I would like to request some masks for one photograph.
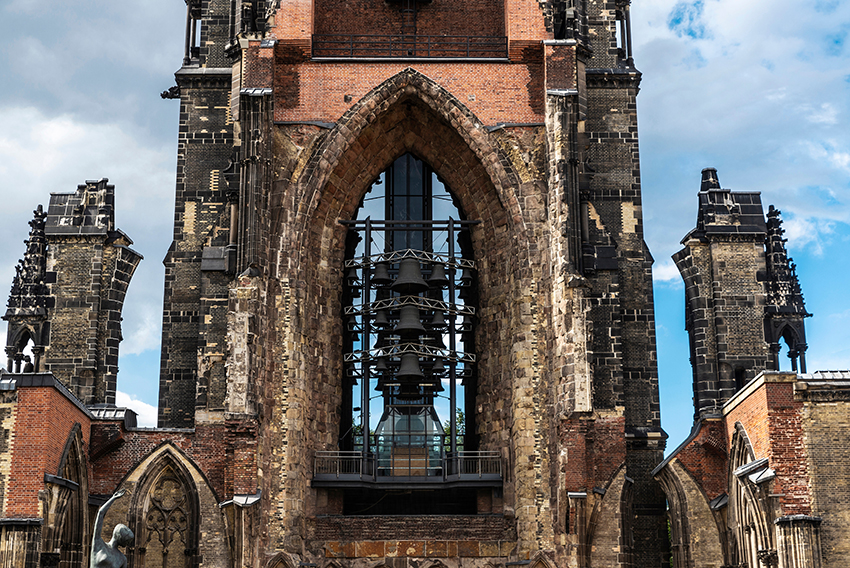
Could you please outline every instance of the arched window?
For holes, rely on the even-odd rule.
[[[344,375],[339,448],[349,453],[375,482],[399,482],[403,477],[415,485],[438,482],[464,474],[466,468],[481,467],[474,431],[475,362],[474,343],[477,298],[476,281],[469,228],[476,221],[465,220],[451,193],[429,165],[412,154],[404,154],[379,176],[364,197],[355,219],[346,223],[348,230],[342,299],[344,323]],[[394,511],[391,504],[376,505],[380,498],[367,492],[349,492],[345,506],[348,513],[360,511],[403,513],[428,512],[440,500],[425,492],[419,502],[415,493],[402,510]],[[441,510],[455,506],[458,512],[474,511],[474,491],[465,497],[454,493],[442,501]]]
[[[131,568],[192,568],[198,564],[198,533],[199,520],[197,491],[194,482],[185,470],[176,460],[166,453],[151,468],[139,483],[140,490],[134,510],[138,512],[132,527],[136,540]]]

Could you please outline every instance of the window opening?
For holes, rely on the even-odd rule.
[[[477,480],[501,481],[501,460],[496,452],[478,452],[473,428],[467,424],[474,415],[474,399],[476,390],[474,334],[477,300],[476,275],[469,230],[476,221],[465,220],[448,188],[425,161],[406,153],[382,173],[365,195],[355,219],[343,222],[348,228],[342,298],[344,325],[344,383],[339,455],[318,456],[315,473],[320,477],[347,475],[380,483],[408,480],[424,483],[460,480],[475,475]]]

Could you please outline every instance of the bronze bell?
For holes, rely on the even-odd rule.
[[[397,379],[392,378],[389,373],[383,373],[379,376],[377,384],[376,390],[380,391],[384,391],[391,387],[396,387],[400,384]]]
[[[413,383],[403,383],[395,395],[396,398],[403,400],[415,400],[423,398],[424,395],[417,384]]]
[[[432,270],[427,282],[431,288],[441,288],[448,285],[448,277],[446,276],[445,269],[442,263],[434,263]]]
[[[405,353],[401,355],[399,371],[396,374],[396,378],[400,381],[408,382],[419,381],[425,377],[419,365],[419,359],[417,355],[413,353]]]
[[[391,287],[393,291],[403,294],[409,294],[414,295],[427,290],[429,286],[422,277],[419,262],[416,258],[405,258],[400,261],[398,276]]]
[[[355,267],[350,267],[346,272],[346,280],[348,285],[353,287],[359,285],[357,271]]]
[[[446,369],[442,357],[436,357],[434,361],[433,365],[431,369],[432,374],[437,375],[444,373]]]
[[[377,327],[384,328],[389,327],[390,323],[387,314],[387,310],[381,309],[377,311],[375,319],[373,323]]]
[[[445,343],[443,339],[444,336],[443,333],[438,332],[433,334],[434,335],[428,339],[433,341],[434,347],[445,348]]]
[[[430,327],[434,329],[442,329],[447,326],[443,311],[435,311],[435,312],[430,323]]]
[[[405,305],[400,308],[399,323],[394,327],[394,332],[404,336],[409,336],[422,334],[426,331],[420,320],[418,307],[411,305]]]
[[[389,366],[387,364],[387,359],[384,355],[378,358],[375,367],[375,372],[379,373],[383,373],[389,370]]]
[[[371,280],[372,283],[383,286],[392,283],[392,279],[390,276],[386,263],[382,262],[376,264],[374,270]]]
[[[460,286],[467,287],[471,286],[473,278],[471,270],[468,268],[463,268],[460,278]]]

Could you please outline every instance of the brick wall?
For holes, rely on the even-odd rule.
[[[809,468],[803,436],[803,403],[794,399],[794,387],[795,373],[763,373],[728,403],[724,410],[724,416],[728,442],[731,446],[731,435],[735,430],[735,424],[739,422],[745,429],[756,459],[767,457],[771,468],[777,473],[771,492],[778,496],[779,515],[809,515],[813,512],[809,485]]]
[[[823,519],[820,528],[821,548],[823,552],[823,567],[828,568],[837,568],[846,564],[850,549],[850,471],[847,466],[850,461],[850,446],[844,441],[850,438],[850,404],[845,393],[829,388],[819,396],[808,396],[801,412],[803,423],[805,448],[810,474],[810,485],[812,497],[812,514]]]
[[[88,448],[90,420],[84,411],[53,386],[18,387],[15,414],[15,428],[11,448],[12,455],[5,495],[3,515],[7,517],[32,518],[43,516],[37,493],[44,488],[44,474],[57,475],[64,447],[75,423],[80,423],[84,448]]]
[[[275,72],[275,121],[312,121],[335,122],[351,107],[353,101],[359,101],[376,86],[408,67],[415,69],[432,79],[451,92],[487,126],[502,123],[543,123],[543,72],[542,61],[534,61],[527,64],[497,63],[451,63],[401,62],[383,63],[299,62],[304,57],[300,53],[293,55],[290,47],[278,46],[279,57]],[[542,47],[536,46],[533,51],[540,51]]]
[[[428,2],[418,2],[414,30],[418,35],[451,36],[505,36],[504,0],[471,0],[464,2],[453,2],[445,0],[435,0]],[[344,34],[397,35],[403,33],[403,16],[401,10],[404,2],[388,2],[377,4],[368,0],[317,0],[314,4],[314,34]]]

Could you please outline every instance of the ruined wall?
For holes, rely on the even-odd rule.
[[[850,477],[847,466],[850,461],[850,454],[846,445],[840,442],[850,435],[850,405],[847,400],[847,393],[828,388],[811,394],[798,389],[797,395],[805,401],[802,412],[804,434],[801,441],[804,445],[808,469],[811,475],[809,486],[811,492],[813,514],[823,519],[820,525],[820,539],[824,568],[841,567],[850,553],[850,511],[847,506],[850,499]]]

